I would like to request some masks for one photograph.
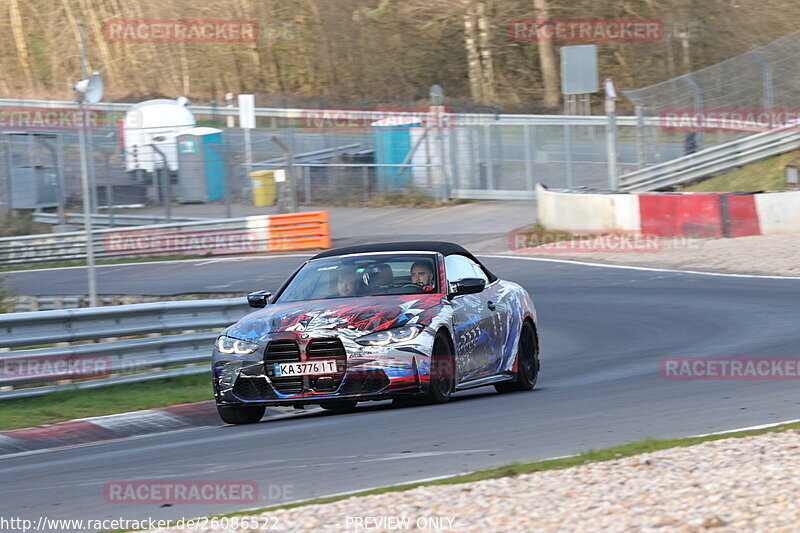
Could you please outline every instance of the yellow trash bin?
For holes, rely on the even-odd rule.
[[[251,179],[253,194],[253,198],[254,206],[270,206],[276,204],[276,187],[274,177],[274,170],[263,170],[250,173],[249,175]]]

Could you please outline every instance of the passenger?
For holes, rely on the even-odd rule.
[[[411,267],[411,282],[424,287],[433,287],[433,271],[431,265],[428,261],[415,261]]]
[[[344,269],[339,275],[337,286],[339,296],[344,297],[357,296],[362,286],[362,277],[360,273],[353,269]]]

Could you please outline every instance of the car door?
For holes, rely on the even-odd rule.
[[[486,375],[490,361],[487,355],[487,347],[489,343],[489,333],[486,322],[491,320],[491,311],[488,307],[484,293],[455,296],[451,301],[453,308],[453,314],[454,342],[456,350],[456,363],[457,383],[472,380]],[[462,279],[477,277],[471,261],[467,257],[459,255],[450,255],[445,258],[445,268],[448,285],[448,290],[452,290],[452,284]]]
[[[484,351],[486,359],[485,367],[481,369],[480,376],[492,375],[500,371],[505,354],[509,332],[509,303],[508,295],[499,281],[490,283],[488,275],[479,264],[467,258],[474,272],[474,277],[483,279],[487,285],[484,291],[480,293],[482,310],[482,328],[484,332]]]

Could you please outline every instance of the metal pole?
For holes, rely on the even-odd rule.
[[[684,75],[683,77],[692,88],[694,92],[694,99],[695,113],[699,112],[699,110],[703,109],[702,90],[700,86],[691,78],[691,75]],[[696,137],[696,148],[698,151],[703,149],[704,143],[704,138],[702,129],[698,129]]]
[[[526,181],[526,191],[533,191],[533,166],[531,150],[530,124],[525,124],[523,127],[523,134]]]
[[[107,187],[106,200],[108,204],[109,227],[114,229],[114,211],[113,188],[113,183],[111,180],[111,175],[109,159],[110,154],[103,152],[105,165],[104,165],[107,178]]]
[[[755,58],[757,62],[761,65],[762,69],[763,97],[765,110],[766,109],[770,111],[770,116],[772,116],[772,111],[774,106],[773,95],[772,69],[770,63],[763,58],[758,52],[754,51],[746,52]]]
[[[609,188],[615,191],[619,189],[617,166],[616,125],[615,100],[606,97],[605,106],[608,119],[606,130],[607,157]]]
[[[289,197],[291,209],[291,212],[297,212],[297,203],[295,186],[294,167],[293,159],[294,155],[293,149],[285,144],[278,136],[272,136],[270,140],[274,142],[285,152],[287,160],[286,168],[287,178],[287,184],[289,188]]]
[[[164,201],[165,207],[165,215],[167,223],[171,221],[171,205],[170,188],[171,186],[169,172],[168,160],[165,154],[154,144],[149,145],[162,159],[164,173],[166,177],[162,177],[161,169],[156,169],[155,173],[159,181],[159,185],[161,189],[162,200]]]
[[[565,156],[566,174],[567,188],[573,188],[574,184],[572,153],[571,126],[567,123],[564,127],[564,144]]]
[[[491,130],[491,125],[487,123],[484,126],[484,130],[485,138],[484,136],[485,149],[487,182],[486,186],[487,190],[494,190],[494,179],[493,170],[492,153]]]
[[[644,113],[644,107],[636,104],[635,109],[637,119],[636,126],[637,152],[637,161],[639,170],[645,166],[645,136]]]
[[[310,177],[311,167],[304,167],[303,171],[304,175],[304,185],[305,203],[310,205],[311,201],[311,194]]]
[[[252,149],[251,128],[244,128],[245,159],[245,162],[248,168],[251,168],[253,162],[252,153]]]
[[[97,294],[96,281],[95,262],[93,246],[91,202],[89,187],[89,182],[86,141],[82,131],[79,137],[81,169],[82,190],[83,194],[84,226],[86,237],[87,273],[88,274],[89,304],[92,308],[97,306]],[[82,118],[82,130],[86,129],[86,115],[82,97],[79,96],[79,112]]]

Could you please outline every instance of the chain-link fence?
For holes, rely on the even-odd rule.
[[[440,200],[452,198],[531,199],[537,181],[555,187],[580,186],[607,187],[606,117],[501,117],[469,121],[450,116],[445,123],[403,120],[377,121],[327,127],[296,122],[290,127],[258,128],[250,131],[251,161],[248,165],[244,129],[222,127],[214,146],[185,150],[187,142],[180,136],[163,138],[151,145],[123,146],[118,127],[104,125],[89,131],[89,177],[95,208],[103,212],[110,205],[163,205],[178,202],[229,202],[231,215],[237,214],[237,205],[252,204],[253,194],[251,172],[266,169],[285,169],[289,176],[283,192],[293,180],[298,204],[362,205],[373,201],[402,202],[404,197]],[[4,157],[0,166],[0,200],[6,207],[50,208],[63,204],[68,211],[82,209],[79,131],[0,131],[0,149]],[[633,119],[619,121],[619,173],[637,168],[636,123]],[[22,195],[35,182],[43,193]],[[216,169],[215,183],[207,174],[211,158]],[[664,146],[670,153],[679,154],[680,144]],[[185,154],[205,151],[207,155],[192,160]],[[197,114],[200,125],[214,122]],[[291,166],[285,148],[291,150]]]
[[[716,124],[720,127],[673,127],[668,118],[682,115],[694,118],[701,116],[708,117],[712,111],[721,116],[725,110],[747,116],[750,110],[756,118],[764,111],[775,116],[775,111],[797,110],[800,99],[800,30],[764,46],[703,69],[643,88],[622,92],[635,104],[637,116],[642,119],[640,126],[641,159],[643,167],[673,159],[674,154],[663,151],[663,145],[683,144],[685,154],[751,134],[754,129],[740,123]],[[660,119],[646,124],[644,117],[656,117]]]

